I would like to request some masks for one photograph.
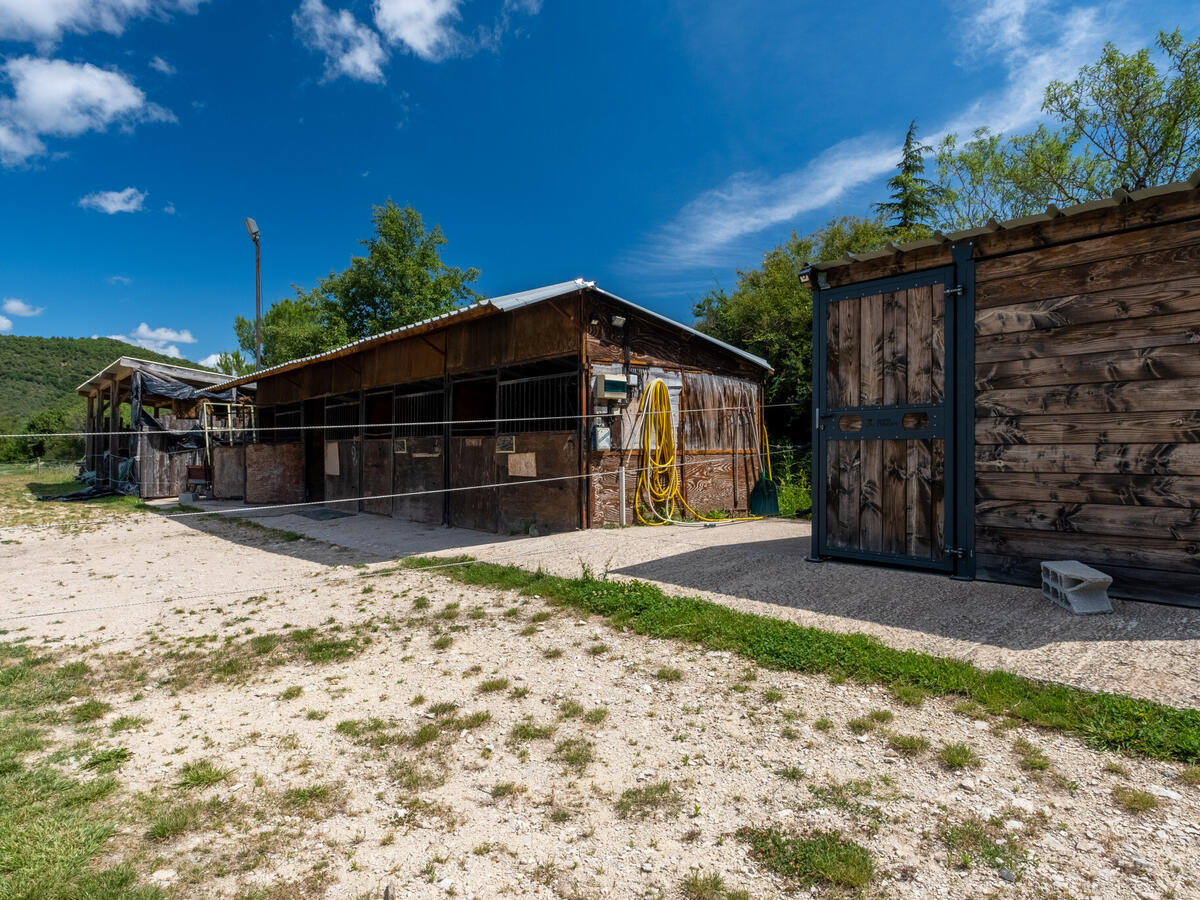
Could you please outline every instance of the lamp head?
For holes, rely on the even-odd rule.
[[[244,225],[248,234],[253,241],[258,241],[260,236],[260,231],[254,219],[247,217],[244,221]]]

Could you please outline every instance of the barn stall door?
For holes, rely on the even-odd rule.
[[[850,286],[816,291],[814,304],[815,360],[814,424],[815,472],[814,555],[897,564],[970,575],[970,505],[961,499],[972,490],[963,468],[962,451],[971,449],[956,396],[965,391],[967,411],[971,409],[971,383],[956,386],[956,376],[973,346],[971,332],[959,337],[959,322],[972,323],[964,304],[973,285],[963,283],[963,264]]]

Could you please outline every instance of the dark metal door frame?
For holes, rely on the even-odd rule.
[[[974,506],[974,282],[973,243],[954,244],[951,265],[834,288],[820,286],[820,271],[813,270],[812,488],[813,502],[811,559],[841,558],[944,571],[961,580],[975,578]],[[827,490],[828,442],[832,440],[895,439],[910,440],[936,438],[944,439],[944,559],[926,560],[886,552],[829,548],[827,540]],[[938,283],[946,285],[944,328],[945,352],[943,402],[939,404],[907,405],[829,409],[827,395],[827,316],[830,305],[838,301]],[[861,415],[861,430],[842,432],[837,424],[843,415]],[[903,428],[902,419],[908,413],[925,413],[927,424],[919,429]]]

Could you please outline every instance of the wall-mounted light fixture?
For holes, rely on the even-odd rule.
[[[613,315],[610,320],[613,327],[621,328],[625,326],[627,320],[625,316],[619,315]]]

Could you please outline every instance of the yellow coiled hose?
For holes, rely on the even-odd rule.
[[[688,505],[683,497],[680,484],[680,467],[677,463],[670,397],[664,380],[656,379],[647,388],[641,399],[639,414],[642,419],[642,446],[643,462],[639,476],[634,506],[638,520],[647,525],[688,524],[675,518],[676,511],[681,508],[703,523],[720,523],[760,519],[760,516],[719,519],[703,516]],[[658,519],[653,522],[642,515],[642,502],[644,497],[648,511]]]

